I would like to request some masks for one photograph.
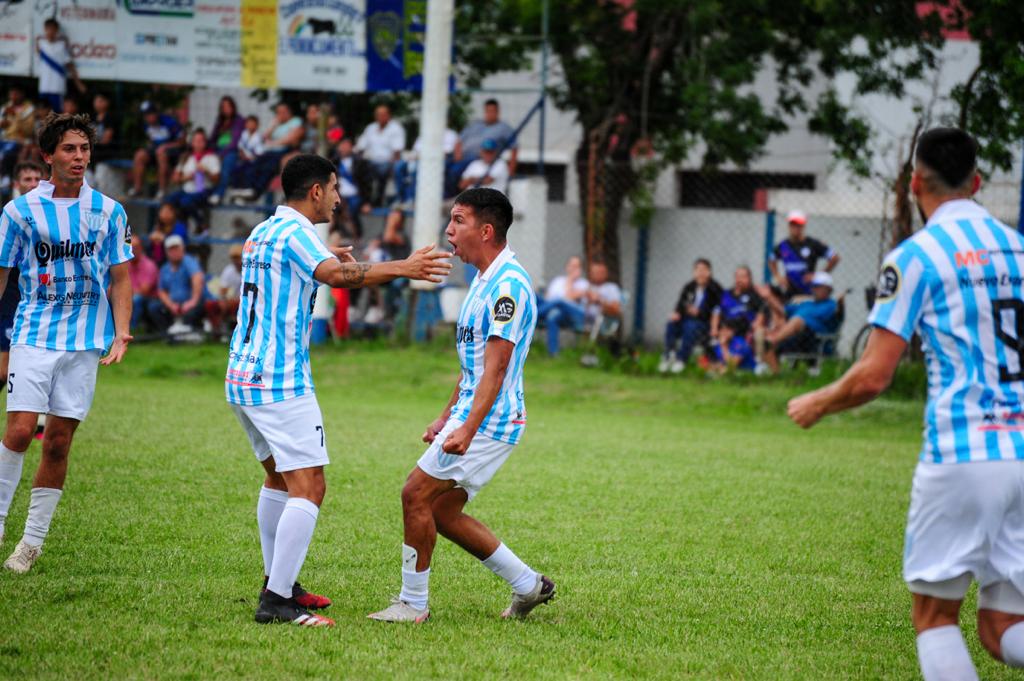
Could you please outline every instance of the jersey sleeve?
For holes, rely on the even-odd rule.
[[[334,256],[317,236],[312,236],[301,229],[296,229],[288,239],[285,249],[285,254],[288,260],[292,264],[299,275],[305,282],[312,282],[314,278],[314,273],[319,263],[334,257]]]
[[[109,220],[106,249],[109,265],[117,265],[130,261],[134,256],[131,245],[132,235],[132,229],[128,222],[126,214],[122,206],[117,203]]]
[[[0,215],[0,267],[10,268],[17,266],[20,256],[22,242],[21,231],[17,222],[9,214],[5,208]]]
[[[915,256],[912,250],[902,245],[887,256],[883,264],[878,283],[878,289],[874,306],[868,318],[868,323],[896,334],[909,342],[921,317],[924,304],[927,299],[929,282],[928,271],[921,259]]]
[[[812,242],[812,246],[815,256],[826,260],[830,260],[835,255],[835,251],[826,244],[818,240],[812,239],[808,240]]]
[[[516,344],[523,340],[531,326],[535,323],[535,311],[532,291],[517,279],[508,279],[500,282],[487,298],[487,308],[488,322],[487,338],[498,337]]]

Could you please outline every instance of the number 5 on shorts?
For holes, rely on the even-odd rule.
[[[323,449],[325,443],[324,442],[324,430],[322,425],[317,425],[314,429],[320,433],[320,445]]]

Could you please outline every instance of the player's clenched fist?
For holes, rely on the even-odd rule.
[[[422,438],[425,443],[432,443],[443,428],[446,422],[444,418],[440,417],[428,425]]]
[[[439,283],[450,271],[453,265],[444,261],[452,256],[449,252],[441,251],[432,252],[437,244],[431,244],[417,250],[404,261],[405,276],[410,279],[423,280]]]
[[[463,425],[450,433],[441,447],[445,453],[453,455],[462,455],[466,453],[473,438],[473,434]]]
[[[787,411],[789,418],[795,423],[803,428],[809,428],[819,421],[823,415],[823,411],[820,406],[816,393],[812,392],[789,400]]]

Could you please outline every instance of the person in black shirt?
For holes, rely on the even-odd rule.
[[[819,259],[825,261],[824,272],[831,272],[839,262],[839,255],[826,244],[805,235],[807,216],[801,211],[791,211],[787,217],[789,237],[777,245],[769,262],[774,284],[771,293],[783,303],[796,296],[811,296],[811,280],[816,270]],[[761,294],[766,297],[765,292]]]
[[[666,329],[664,354],[659,365],[659,371],[663,373],[669,371],[680,373],[696,345],[704,345],[710,355],[709,340],[717,335],[717,328],[712,328],[713,317],[721,302],[722,288],[712,277],[711,263],[706,258],[698,258],[694,263],[692,280],[684,286],[674,311],[670,316]]]

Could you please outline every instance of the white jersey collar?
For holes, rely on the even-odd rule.
[[[52,200],[55,187],[49,180],[41,180],[37,186],[33,191],[38,193],[39,196]],[[92,191],[92,189],[88,184],[84,177],[78,198],[79,200],[83,200],[87,198],[88,193]]]
[[[479,274],[478,276],[481,282],[485,282],[491,279],[503,265],[512,260],[515,256],[514,252],[511,250],[510,245],[506,244],[504,248],[489,266],[486,271]]]
[[[298,211],[286,205],[278,205],[275,212],[274,217],[277,218],[292,219],[297,221],[304,227],[311,229],[315,231],[315,227],[311,221]]]
[[[972,199],[957,199],[943,202],[933,213],[925,227],[940,223],[963,219],[987,218],[991,216],[986,209]]]

